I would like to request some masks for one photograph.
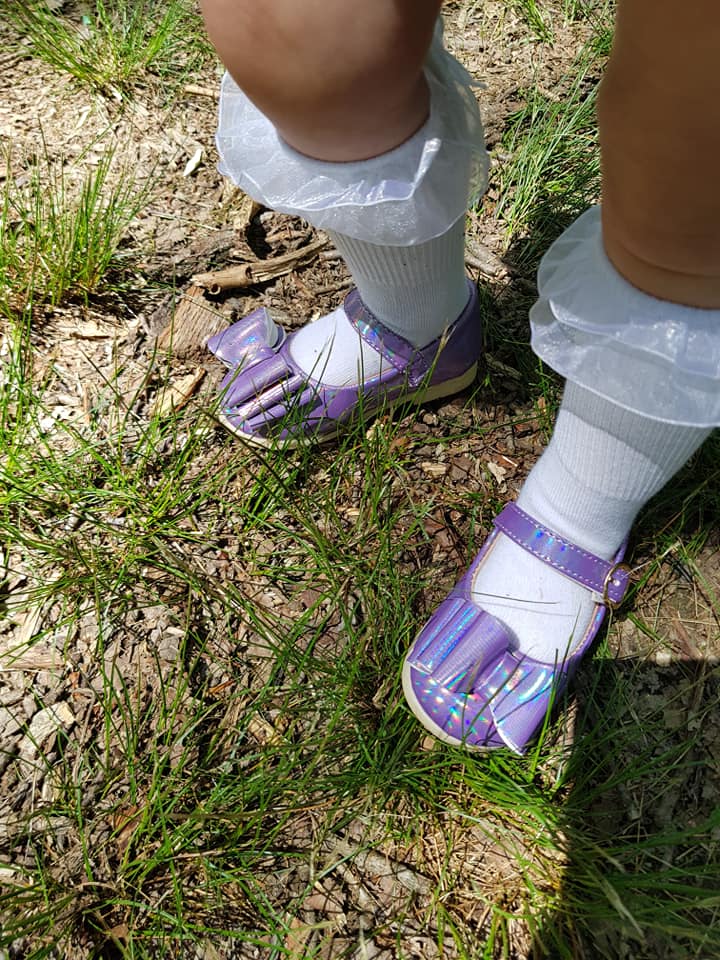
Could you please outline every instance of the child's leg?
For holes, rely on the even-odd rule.
[[[672,0],[625,0],[619,4],[614,49],[599,92],[598,113],[603,163],[603,228],[605,248],[613,264],[633,285],[663,300],[712,309],[720,309],[720,180],[717,175],[720,147],[720,9],[714,0],[696,0],[682,8]]]
[[[588,324],[613,303],[616,315],[608,318],[606,339],[616,337],[618,356],[599,338],[592,346],[581,348],[566,328],[564,347],[558,349],[564,305],[536,312],[536,344],[546,359],[585,387],[569,382],[552,441],[540,462],[535,466],[519,498],[520,505],[539,520],[587,549],[609,559],[623,542],[640,507],[667,482],[708,435],[709,426],[717,421],[720,391],[720,312],[692,310],[643,296],[636,288],[642,287],[655,297],[720,309],[720,187],[716,167],[720,155],[720,83],[717,77],[717,56],[720,53],[720,15],[710,1],[701,3],[703,17],[680,17],[672,0],[633,0],[620,4],[614,51],[607,71],[599,111],[604,166],[603,242],[634,287],[617,275],[599,249],[588,255],[587,278],[575,273],[579,294],[585,297],[585,316],[575,322]],[[550,660],[566,644],[571,631],[553,629],[554,613],[562,609],[569,625],[574,617],[585,623],[593,604],[587,591],[539,566],[535,597],[547,601],[555,589],[555,606],[540,618],[526,603],[506,613],[520,639],[521,649]],[[487,567],[477,592],[516,594],[511,584],[501,588],[511,569],[524,570],[529,577],[533,559],[512,545],[498,553],[498,563]],[[548,276],[550,269],[569,275],[578,262],[577,251],[593,243],[592,230],[577,240],[575,265],[554,259],[556,266],[541,271],[541,286],[550,286],[546,297],[557,304],[558,276]],[[681,58],[670,76],[667,56]],[[656,366],[658,352],[664,352],[664,368]],[[667,118],[672,117],[673,133],[667,130]]]
[[[622,545],[640,508],[669,481],[709,434],[709,429],[665,424],[631,412],[568,381],[551,442],[526,481],[516,503],[537,522],[601,559],[612,560]],[[597,600],[592,591],[541,562],[504,536],[473,584],[473,595],[478,604],[509,626],[520,652],[549,663],[563,661],[590,624]]]
[[[476,100],[460,67],[444,52],[438,35],[431,45],[439,4],[436,0],[375,0],[363,5],[346,1],[298,3],[288,0],[265,5],[225,0],[205,0],[204,9],[209,31],[237,84],[226,77],[222,96],[218,141],[223,169],[248,193],[274,209],[297,214],[327,231],[345,259],[365,306],[390,330],[417,348],[433,343],[462,313],[469,296],[464,270],[464,219],[469,193],[483,190],[487,166]],[[370,382],[384,365],[380,354],[360,338],[341,307],[293,334],[288,349],[297,370],[333,385]]]
[[[437,339],[460,315],[468,300],[468,287],[464,266],[464,217],[437,238],[411,246],[379,245],[358,240],[333,230],[329,235],[343,257],[367,308],[390,329],[416,347],[423,347]],[[291,338],[290,351],[300,368],[330,384],[345,384],[366,382],[380,373],[383,363],[381,355],[357,336],[342,307],[303,327]]]
[[[604,230],[597,209],[584,214],[549,250],[539,271],[540,300],[531,313],[534,348],[547,363],[569,379],[551,443],[524,485],[517,504],[533,521],[504,522],[467,588],[474,610],[454,601],[434,623],[448,623],[441,636],[432,621],[412,650],[405,673],[408,696],[419,717],[435,732],[458,743],[469,731],[457,728],[457,716],[472,714],[470,743],[523,747],[542,720],[550,697],[547,678],[591,637],[608,585],[606,561],[613,563],[638,511],[678,470],[720,420],[720,183],[716,174],[720,143],[720,86],[716,67],[720,41],[720,16],[711,0],[702,0],[681,14],[671,0],[620,0],[616,44],[605,81],[599,111],[604,170]],[[599,582],[588,588],[594,570],[602,571]],[[499,648],[515,652],[507,659]]]

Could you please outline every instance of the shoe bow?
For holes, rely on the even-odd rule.
[[[408,663],[414,672],[413,681],[415,694],[430,718],[451,737],[471,747],[506,745],[516,752],[524,752],[525,745],[544,718],[566,679],[565,664],[544,664],[512,651],[513,639],[509,631],[498,619],[458,593],[462,592],[462,583],[438,608],[419,635],[408,657]]]
[[[209,338],[207,342],[207,349],[231,369],[241,366],[245,369],[261,360],[272,357],[285,339],[284,329],[275,320],[271,311],[264,307],[256,310],[230,326],[225,330]]]

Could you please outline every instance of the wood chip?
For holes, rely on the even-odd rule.
[[[202,147],[198,147],[186,164],[183,173],[183,177],[187,177],[193,174],[201,165],[203,157],[203,151]]]
[[[77,339],[96,340],[109,339],[115,336],[117,331],[107,327],[103,328],[95,320],[90,320],[77,323],[69,329],[69,335]]]
[[[70,730],[75,720],[73,712],[66,702],[62,701],[54,705],[43,708],[32,717],[27,732],[19,742],[19,753],[21,760],[32,761],[37,757],[44,743],[60,729]]]
[[[208,97],[213,99],[218,95],[218,91],[216,88],[190,83],[183,85],[183,91],[188,94],[192,95]]]
[[[420,465],[423,471],[431,477],[434,478],[441,478],[445,476],[448,470],[448,465],[445,463],[440,463],[433,461],[423,461]]]
[[[475,241],[468,238],[466,245],[465,263],[487,276],[496,277],[507,272],[506,264],[491,250],[486,246],[478,241]]]
[[[282,742],[283,739],[281,733],[268,721],[255,713],[250,719],[248,723],[248,732],[262,745],[274,745]]]
[[[174,381],[163,388],[158,395],[152,405],[150,410],[151,416],[157,416],[162,417],[167,416],[181,409],[190,399],[196,391],[206,374],[205,369],[197,368],[191,373]]]
[[[232,222],[233,230],[240,234],[245,234],[252,220],[263,208],[261,204],[245,194],[241,194],[241,198],[237,206],[237,211],[233,205],[234,214]]]
[[[498,360],[490,354],[486,353],[484,356],[484,360],[490,371],[503,375],[514,381],[519,382],[523,380],[522,374],[517,370]]]
[[[14,643],[12,647],[0,646],[0,672],[23,671],[32,673],[43,670],[52,670],[63,666],[63,658],[61,653],[57,648],[41,643],[37,643],[27,646],[22,642]]]
[[[351,860],[358,870],[381,877],[390,877],[410,892],[425,895],[429,894],[433,888],[432,882],[406,865],[398,862],[388,857],[371,850],[365,850],[358,846],[349,842],[343,838],[338,837],[333,839],[329,848],[330,855],[338,855],[344,859]]]
[[[15,636],[15,647],[20,648],[28,646],[34,637],[41,631],[42,627],[44,608],[40,605],[30,607],[18,616],[19,628]]]

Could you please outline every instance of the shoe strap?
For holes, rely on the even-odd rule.
[[[540,523],[513,503],[508,503],[495,519],[495,526],[509,538],[539,559],[553,567],[566,576],[593,591],[600,601],[613,608],[622,602],[630,581],[630,569],[621,562],[627,544],[622,545],[616,556],[610,561],[604,560],[577,546]]]
[[[344,310],[347,318],[365,342],[388,361],[399,373],[407,375],[409,383],[414,386],[418,385],[428,373],[437,355],[437,343],[430,344],[432,350],[416,348],[408,341],[385,326],[364,304],[357,289],[352,289],[345,299]]]

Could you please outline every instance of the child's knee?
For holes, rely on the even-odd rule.
[[[421,73],[440,4],[439,0],[365,0],[364,4],[353,0],[279,0],[259,5],[256,0],[202,0],[209,35],[234,80],[263,113],[270,118],[288,142],[302,152],[328,160],[357,159],[390,149],[412,134],[422,124],[428,107]]]
[[[351,89],[357,97],[359,85],[364,85],[370,96],[383,81],[394,80],[400,85],[419,71],[431,38],[440,0],[414,0],[419,10],[405,9],[408,0],[393,5],[384,0],[367,0],[359,5],[355,0],[303,0],[281,0],[260,4],[255,0],[201,0],[208,32],[221,58],[240,87],[254,99],[293,105],[300,109],[332,101]]]

